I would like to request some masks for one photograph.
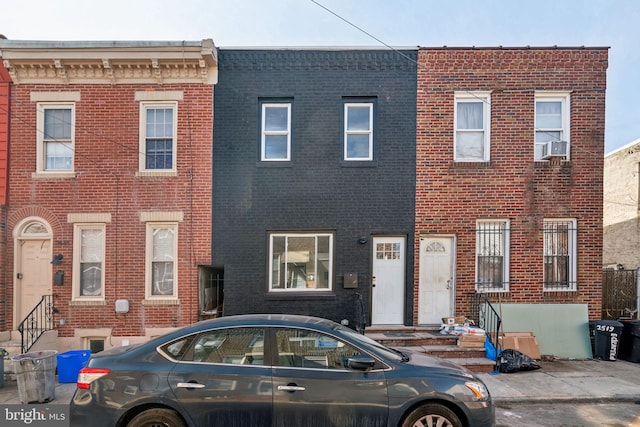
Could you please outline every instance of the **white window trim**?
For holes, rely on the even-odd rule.
[[[146,228],[145,273],[145,300],[177,300],[178,296],[178,223],[176,222],[146,222]],[[170,228],[174,230],[173,255],[173,295],[152,295],[152,289],[153,284],[152,281],[153,249],[153,231],[160,228]]]
[[[345,161],[372,161],[373,159],[374,130],[373,115],[374,106],[372,102],[348,102],[344,104],[344,152],[343,156]],[[365,107],[365,106],[369,108],[369,124],[370,128],[366,131],[350,131],[347,129],[348,117],[348,111],[349,107]],[[348,146],[347,144],[348,136],[355,134],[368,135],[368,154],[366,158],[362,157],[348,157]]]
[[[269,292],[280,293],[303,292],[329,292],[333,290],[333,271],[334,267],[333,263],[334,237],[333,233],[269,233],[268,275]],[[283,237],[287,238],[296,237],[329,237],[328,270],[328,284],[327,288],[273,288],[273,274],[274,270],[273,261],[274,257],[273,252],[273,241],[275,237]],[[278,264],[278,274],[281,274],[280,267],[280,261]],[[316,259],[316,264],[317,266],[318,259]]]
[[[577,250],[578,244],[577,240],[578,232],[577,226],[578,228],[577,220],[573,218],[545,218],[543,223],[569,223],[571,228],[568,232],[570,233],[569,242],[570,247],[569,250],[569,267],[568,288],[546,288],[546,279],[544,275],[544,258],[546,255],[546,233],[543,225],[543,258],[542,262],[543,272],[543,280],[544,292],[577,292]]]
[[[508,219],[481,219],[476,221],[476,245],[475,268],[475,275],[476,291],[485,293],[508,292],[510,291],[510,241],[511,237],[510,222]],[[478,238],[478,231],[481,224],[504,224],[504,246],[501,248],[503,252],[503,279],[504,287],[502,288],[489,289],[485,288],[480,289],[478,286],[479,280],[479,268],[478,257],[480,250],[480,242]]]
[[[36,158],[36,174],[43,175],[67,177],[75,176],[74,170],[75,168],[75,121],[76,111],[74,102],[39,102],[37,105],[37,116],[36,123],[37,135]],[[71,138],[69,150],[71,151],[71,168],[63,170],[47,170],[44,145],[45,144],[44,137],[45,109],[71,109]]]
[[[462,92],[454,92],[454,161],[459,162],[486,162],[490,160],[490,141],[491,107],[490,91],[466,91]],[[466,158],[459,158],[457,154],[457,144],[458,122],[457,105],[464,102],[483,102],[483,114],[484,150],[482,159]],[[472,131],[479,131],[477,129]]]
[[[177,169],[177,148],[178,128],[177,124],[178,120],[178,102],[166,100],[164,101],[141,101],[139,107],[139,171],[138,175],[163,176],[176,174]],[[173,108],[173,121],[172,125],[173,129],[172,150],[172,164],[171,169],[146,169],[146,113],[147,109],[154,109],[156,108]]]
[[[262,162],[285,162],[291,160],[291,102],[272,102],[270,103],[263,103],[261,106],[261,152],[260,157]],[[266,108],[287,108],[287,129],[284,131],[268,131],[265,129],[266,121]],[[285,158],[266,158],[266,136],[270,135],[287,135],[287,152]]]
[[[72,277],[72,301],[105,301],[105,290],[106,285],[105,281],[106,273],[106,224],[102,223],[74,223],[73,264],[73,269],[74,273]],[[101,261],[102,265],[102,276],[101,280],[102,288],[102,294],[98,296],[86,296],[80,295],[80,283],[81,269],[80,269],[82,241],[82,229],[99,229],[103,232],[102,247],[103,260]]]
[[[568,142],[568,152],[565,160],[570,160],[570,149],[571,145],[570,130],[570,109],[571,111],[570,97],[571,93],[567,91],[560,92],[542,91],[536,91],[534,101],[534,126],[533,135],[534,147],[544,143],[536,143],[536,133],[538,129],[536,121],[537,117],[537,112],[536,107],[538,101],[545,102],[561,102],[562,110],[562,128],[561,130],[562,136],[561,140]],[[534,149],[534,161],[547,161],[546,159],[538,158],[536,154],[537,150]]]

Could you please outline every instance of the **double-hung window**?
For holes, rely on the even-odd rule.
[[[326,291],[331,290],[332,286],[333,265],[332,261],[333,245],[333,235],[329,233],[302,233],[288,234],[274,233],[270,235],[269,250],[269,285],[270,291],[300,291],[321,290]]]
[[[177,223],[146,223],[147,234],[146,253],[147,255],[146,266],[147,298],[172,299],[177,298],[177,250],[178,228]]]
[[[456,92],[455,95],[454,125],[455,129],[454,146],[454,160],[457,162],[482,162],[490,160],[490,94],[487,92]]]
[[[72,103],[40,103],[38,106],[38,130],[37,169],[38,172],[50,172],[54,173],[67,172],[72,172],[74,168],[75,105]]]
[[[344,160],[349,161],[369,161],[373,160],[373,146],[374,142],[373,135],[374,108],[371,102],[363,102],[359,103],[353,102],[344,103]]]
[[[576,258],[577,236],[577,225],[575,219],[549,219],[544,221],[544,259],[543,261],[544,265],[543,282],[545,291],[575,291],[577,282],[577,262]]]
[[[75,297],[79,299],[104,299],[104,284],[105,273],[104,269],[105,255],[105,224],[89,224],[75,223],[74,228],[74,270],[78,272],[74,279]]]
[[[559,150],[563,157],[567,158],[570,137],[569,126],[570,122],[569,111],[570,98],[568,93],[542,92],[538,92],[535,96],[535,135],[534,160],[544,160],[555,150]]]
[[[484,292],[509,291],[509,253],[510,225],[508,221],[504,220],[478,220],[476,227],[476,288],[478,292]]]
[[[262,103],[261,132],[261,161],[291,161],[291,103],[286,103]]]
[[[176,170],[176,164],[177,102],[141,102],[140,107],[140,127],[141,131],[140,146],[140,170],[148,172],[162,171],[164,172]]]

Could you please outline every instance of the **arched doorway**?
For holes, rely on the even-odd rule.
[[[43,295],[50,295],[52,291],[52,270],[51,266],[52,254],[52,233],[50,225],[41,218],[31,217],[23,220],[14,228],[14,329],[31,311],[40,301]]]

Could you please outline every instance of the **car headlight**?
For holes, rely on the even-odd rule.
[[[483,383],[474,381],[465,382],[465,386],[473,393],[478,400],[484,400],[489,398],[489,393],[486,387]]]

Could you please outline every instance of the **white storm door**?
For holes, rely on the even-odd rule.
[[[420,238],[419,281],[418,324],[423,325],[442,324],[442,317],[452,316],[454,308],[455,284],[453,274],[454,258],[454,238],[450,236],[440,236],[434,237],[424,236]]]
[[[405,285],[405,251],[406,245],[404,237],[373,237],[372,286],[372,325],[404,325]]]
[[[52,270],[51,261],[52,257],[51,246],[51,241],[47,239],[45,240],[19,240],[21,246],[20,251],[19,268],[17,272],[21,278],[17,279],[18,305],[17,304],[16,320],[18,323],[22,321],[40,301],[43,295],[51,294]]]

